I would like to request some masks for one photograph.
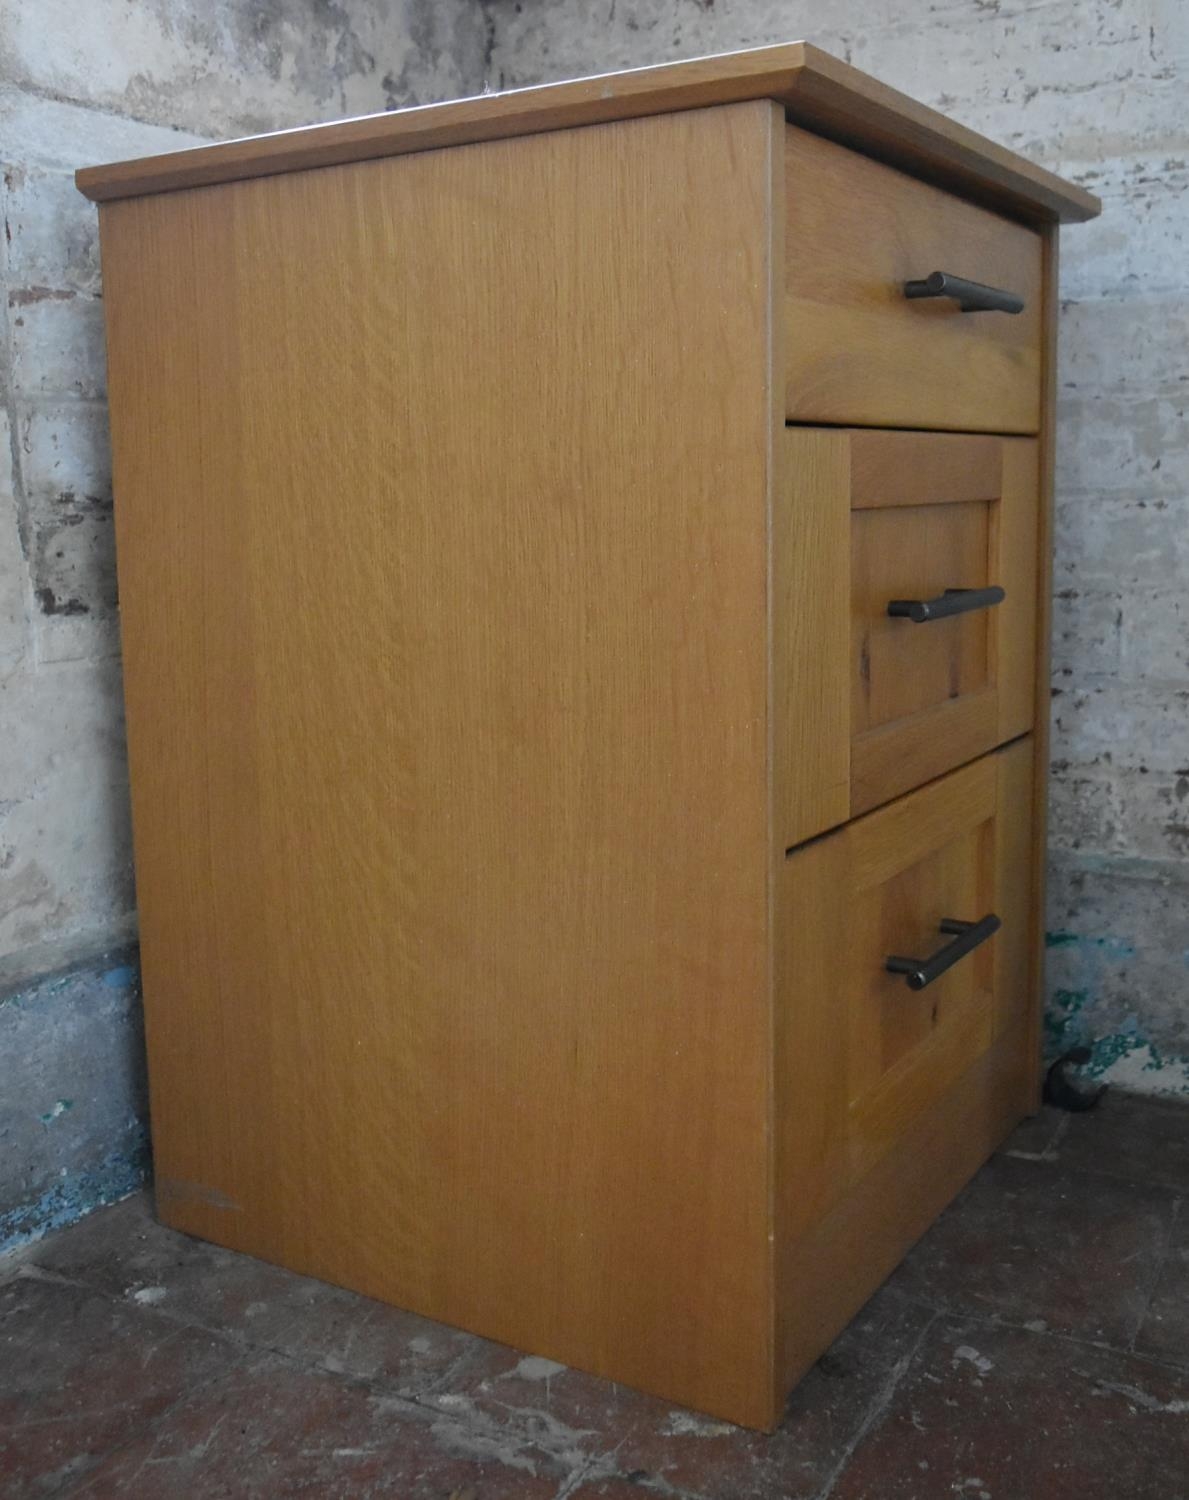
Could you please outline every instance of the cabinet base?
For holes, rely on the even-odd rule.
[[[897,1144],[823,1220],[786,1250],[782,1283],[789,1290],[779,1315],[778,1401],[767,1428],[778,1425],[786,1396],[1025,1114],[1036,1108],[1034,1070],[1029,1063],[1030,1045],[1022,1027],[1001,1036],[905,1134]]]

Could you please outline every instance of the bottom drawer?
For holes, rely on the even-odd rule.
[[[1031,913],[1032,741],[1030,736],[983,757],[793,853],[785,862],[776,913],[781,942],[777,1066],[786,1148],[779,1172],[789,1209],[784,1232],[795,1234],[820,1218],[890,1152],[914,1124],[1008,1031],[1032,1023],[1029,1002],[1029,925]]]
[[[776,1175],[777,1371],[786,1390],[803,1375],[1025,1112],[1035,1106],[1039,1056],[1036,1014],[1031,1002],[1033,742],[1030,736],[998,750],[796,851],[783,863],[776,910],[779,929],[776,1029],[777,1148]],[[888,972],[888,957],[928,958],[961,933],[939,932],[942,921],[975,922],[994,914],[1000,924],[984,941],[943,968],[952,951],[917,975]]]

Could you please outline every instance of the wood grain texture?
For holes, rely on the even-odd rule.
[[[990,685],[932,705],[906,718],[894,720],[853,738],[851,757],[852,778],[851,810],[854,817],[883,805],[895,797],[981,755],[995,744],[998,716],[997,690]]]
[[[1031,729],[1034,715],[1038,517],[1038,445],[1035,439],[869,432],[852,435],[862,463],[851,464],[862,488],[851,497],[868,503],[852,515],[852,815],[856,815]],[[948,587],[979,587],[992,584],[1005,588],[1005,602],[986,611],[920,625],[886,616],[889,599],[936,597]],[[959,472],[963,450],[970,466],[964,476]],[[876,477],[882,466],[889,477],[885,488]],[[946,501],[950,485],[962,501]]]
[[[1032,1006],[1035,930],[1038,891],[1032,857],[1035,744],[1030,736],[1016,741],[996,755],[998,816],[995,825],[996,910],[1004,922],[998,938],[1003,971],[1012,981],[1001,986],[996,996],[994,1027],[997,1038],[1009,1033],[1024,1040],[1039,1023]],[[1017,1070],[1015,1096],[1020,1114],[1034,1109],[1035,1076],[1025,1056]]]
[[[768,476],[765,546],[767,567],[765,664],[766,678],[766,772],[764,792],[767,817],[765,858],[766,894],[764,961],[769,1002],[766,1063],[765,1208],[768,1231],[767,1257],[766,1344],[767,1408],[758,1425],[771,1430],[779,1422],[786,1392],[777,1386],[774,1345],[776,1317],[775,1250],[772,1232],[778,1186],[774,1142],[777,1126],[774,1074],[772,997],[775,983],[774,910],[784,852],[777,801],[780,776],[778,765],[781,695],[785,690],[778,675],[783,661],[774,645],[779,631],[783,630],[781,591],[783,580],[780,547],[789,469],[784,419],[784,323],[781,310],[785,258],[784,157],[784,117],[779,105],[768,102],[767,278],[765,292],[767,307],[767,363],[764,374],[768,402],[766,444]]]
[[[1039,674],[1047,675],[1047,665],[1038,659],[1038,611],[1048,569],[1047,558],[1043,570],[1039,558],[1048,530],[1043,514],[1040,465],[1041,443],[1028,439],[1006,439],[1002,442],[1003,484],[1000,502],[992,508],[989,571],[1008,593],[1003,605],[996,608],[989,640],[992,674],[997,686],[998,712],[997,739],[1003,743],[1029,731],[1036,725],[1036,697]]]
[[[981,588],[1000,579],[989,576],[993,563],[990,541],[992,507],[984,501],[874,509],[852,513],[851,557],[852,643],[852,731],[856,737],[905,721],[936,706],[950,704],[979,693],[992,684],[988,644],[995,625],[994,610],[988,609],[921,624],[888,616],[887,605],[896,598],[927,600],[942,596],[948,587]]]
[[[780,1297],[777,1342],[780,1381],[787,1390],[798,1383],[932,1223],[998,1147],[1020,1119],[1019,1092],[1021,1034],[1007,1034],[976,1059],[951,1088],[913,1122],[890,1152],[845,1196],[806,1233],[783,1247],[778,1257]]]
[[[175,1226],[738,1422],[771,1426],[786,1392],[1037,1094],[1048,681],[1034,670],[1047,633],[1057,243],[887,167],[886,161],[1030,221],[1096,212],[1094,202],[801,45],[343,124],[81,175],[101,209],[137,863],[159,1210]],[[1029,314],[986,322],[888,297],[895,279],[940,268],[1021,287]],[[883,971],[888,951],[932,952],[940,919],[995,909],[1004,928],[919,996]],[[986,615],[921,626],[887,620],[886,600],[994,581],[1009,597]],[[785,413],[849,425],[785,428]],[[887,422],[978,431],[881,431]]]
[[[1018,1005],[1027,980],[1031,899],[1030,839],[1032,746],[1023,739],[789,855],[777,903],[776,1081],[778,1370],[787,1385],[807,1369],[914,1240],[1024,1111],[1019,1050],[1027,1025]],[[977,919],[994,909],[1005,921],[1001,932],[916,995],[882,968],[888,952],[928,954],[942,943],[935,929],[942,915]]]
[[[740,1422],[772,1418],[766,630],[771,418],[771,187],[780,116],[763,101],[109,204],[102,215],[125,662],[159,1207],[174,1226]]]
[[[1038,444],[1035,439],[854,429],[789,428],[785,435],[785,475],[778,488],[774,530],[774,838],[789,849],[1028,732],[1034,719],[1036,633]],[[993,609],[919,625],[886,615],[891,598],[933,598],[949,587],[979,587],[1004,586],[1006,601]]]
[[[914,506],[997,500],[1002,490],[1002,443],[997,437],[909,431],[855,430],[849,434],[851,458],[850,506],[853,511],[890,506]]]
[[[764,98],[783,104],[789,119],[931,179],[952,190],[1032,221],[1084,220],[1098,215],[1101,205],[1093,195],[804,42],[790,43],[373,115],[148,158],[88,168],[76,174],[80,190],[96,201],[108,200],[642,116]]]
[[[1031,922],[1031,963],[1029,985],[1030,1022],[1024,1033],[1022,1072],[1030,1111],[1040,1108],[1043,1078],[1042,1021],[1045,998],[1045,924],[1047,873],[1048,788],[1050,769],[1053,516],[1054,510],[1059,301],[1059,232],[1054,229],[1044,233],[1044,355],[1042,395],[1042,428],[1038,454],[1039,474],[1036,599],[1033,807],[1031,827],[1034,901]]]
[[[775,681],[773,719],[773,795],[775,843],[780,852],[845,821],[850,814],[850,644],[845,600],[850,564],[850,439],[845,432],[790,428],[783,433],[784,471],[776,495],[773,530],[773,668]]]
[[[1037,233],[804,130],[787,128],[787,416],[791,421],[953,430],[1035,433],[1040,422],[1041,243]],[[903,296],[903,284],[940,270],[1014,292],[1026,301],[1022,314],[962,313],[950,299],[910,301]]]

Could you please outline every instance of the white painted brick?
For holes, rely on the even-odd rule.
[[[547,7],[492,0],[496,40],[492,61],[497,80],[513,85],[799,38],[815,42],[914,96],[1050,165],[1094,170],[1099,161],[1163,140],[1181,117],[1182,98],[1179,71],[1189,58],[1189,10],[1178,0],[1005,0],[974,6],[960,0],[892,7],[875,0],[839,0],[826,11],[812,0],[725,0],[716,5],[638,0],[593,5],[581,0],[557,0]]]
[[[77,665],[18,671],[0,683],[0,720],[5,726],[0,749],[0,952],[13,952],[82,930],[116,923],[131,911],[133,900],[122,707],[118,663]]]
[[[1077,493],[1058,497],[1055,519],[1056,564],[1054,585],[1058,592],[1072,588],[1105,591],[1143,589],[1173,589],[1189,578],[1189,496],[1132,499],[1128,494]]]
[[[1057,763],[1050,784],[1050,815],[1054,824],[1051,848],[1114,856],[1124,859],[1189,862],[1189,766],[1181,768],[1186,772],[1122,770],[1109,767],[1085,773]]]
[[[126,0],[27,0],[6,7],[8,74],[14,82],[144,120],[182,124],[191,130],[223,138],[475,91],[482,60],[485,26],[481,9],[462,0],[338,0],[334,5],[316,6],[303,0],[155,0],[130,6]]]
[[[1118,810],[1118,848],[1125,856],[1189,863],[1189,774],[1178,775],[1174,773],[1124,773],[1116,777],[1114,792],[1115,803]],[[1182,746],[1185,760],[1189,762],[1189,746]]]
[[[1086,591],[1072,585],[1055,590],[1053,601],[1052,666],[1054,676],[1080,678],[1088,674],[1104,674],[1117,672],[1120,664],[1120,625],[1123,603],[1119,593]]]
[[[1127,597],[1122,606],[1121,631],[1121,672],[1128,679],[1145,678],[1189,687],[1189,579],[1182,577],[1174,589],[1157,592],[1137,589]],[[1189,757],[1189,743],[1184,748],[1185,757]]]
[[[1066,939],[1047,952],[1048,986],[1077,999],[1083,1040],[1133,1031],[1165,1053],[1189,1055],[1189,1010],[1185,1006],[1185,953],[1189,951],[1189,873],[1183,861],[1140,860],[1056,850],[1049,869],[1048,929]],[[1131,1086],[1160,1087],[1159,1068],[1128,1079]]]
[[[44,288],[96,296],[101,288],[96,210],[75,188],[72,175],[62,170],[33,167],[10,167],[5,171],[3,225],[8,245],[8,283],[10,292]]]
[[[1105,853],[1119,851],[1119,836],[1113,784],[1108,778],[1065,772],[1059,766],[1050,778],[1049,789],[1050,845],[1055,848],[1090,851]]]
[[[82,166],[186,149],[208,143],[212,136],[178,130],[92,109],[18,89],[9,84],[0,88],[0,163],[72,171]]]
[[[508,87],[791,40],[809,39],[841,56],[849,41],[844,29],[854,5],[833,5],[829,11],[803,0],[747,0],[747,4],[721,0],[716,5],[630,0],[590,4],[583,0],[560,0],[547,6],[518,4],[510,0],[496,0],[488,7],[496,26],[491,84]]]
[[[1169,148],[1151,157],[1130,156],[1107,163],[1101,173],[1082,173],[1084,183],[1104,200],[1102,216],[1063,235],[1061,246],[1061,297],[1074,301],[1105,296],[1153,299],[1170,292],[1184,294],[1189,283],[1185,246],[1189,208],[1189,143],[1171,143]]]
[[[104,618],[113,615],[116,607],[116,583],[112,507],[81,502],[48,506],[37,514],[31,526],[31,570],[36,621],[69,619],[75,622],[69,633],[73,637],[84,635],[77,623],[85,617]],[[71,655],[78,656],[81,650],[72,648]]]
[[[1085,492],[1095,495],[1180,497],[1189,494],[1189,394],[1171,396],[1158,393],[1121,396],[1062,391],[1057,400],[1057,494]]]
[[[119,650],[109,444],[106,408],[97,402],[69,401],[55,404],[23,405],[19,419],[19,448],[28,520],[34,642],[39,663],[109,657]]]
[[[71,293],[51,294],[35,300],[21,300],[20,290],[10,294],[9,322],[12,354],[11,385],[17,398],[75,396],[93,399],[103,396],[107,385],[102,302],[98,298]]]
[[[118,612],[112,605],[101,610],[94,609],[84,615],[59,614],[46,617],[35,600],[33,633],[36,663],[39,667],[67,663],[95,663],[118,658],[121,653],[120,622]]]
[[[107,407],[102,402],[71,401],[22,403],[18,407],[19,449],[25,495],[29,503],[60,500],[64,495],[79,499],[88,498],[106,503],[111,499],[111,465]]]
[[[13,482],[10,436],[7,413],[0,409],[0,679],[7,677],[23,659],[26,647],[26,614],[27,582],[25,561],[19,533],[16,501]],[[0,801],[5,796],[0,787]]]
[[[1162,395],[1180,407],[1189,399],[1185,353],[1189,340],[1189,265],[1177,267],[1185,276],[1184,288],[1157,295],[1137,290],[1124,299],[1104,298],[1063,304],[1059,326],[1058,384],[1064,401],[1076,394],[1083,396],[1112,395],[1117,397]],[[1187,222],[1189,226],[1189,203],[1186,199]]]
[[[891,27],[870,26],[857,33],[850,60],[984,133],[1052,166],[1097,160],[1159,140],[1178,115],[1176,62],[1187,50],[1183,8],[1177,0],[1054,0],[1050,3],[1000,7],[949,7],[944,28],[925,41],[917,7],[899,11],[900,21]],[[864,10],[869,21],[879,8],[868,3],[847,8]],[[835,7],[831,23],[846,25]]]
[[[1189,757],[1189,688],[1170,688],[1166,685],[1104,677],[1054,688],[1053,711],[1052,759],[1074,766],[1172,772],[1181,770]]]

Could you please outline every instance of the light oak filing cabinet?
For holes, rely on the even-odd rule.
[[[1056,222],[1091,217],[1095,199],[812,49],[798,44],[332,125],[80,173],[101,214],[127,697],[159,1212],[176,1227],[743,1423],[771,1425],[787,1391],[1036,1097]]]

